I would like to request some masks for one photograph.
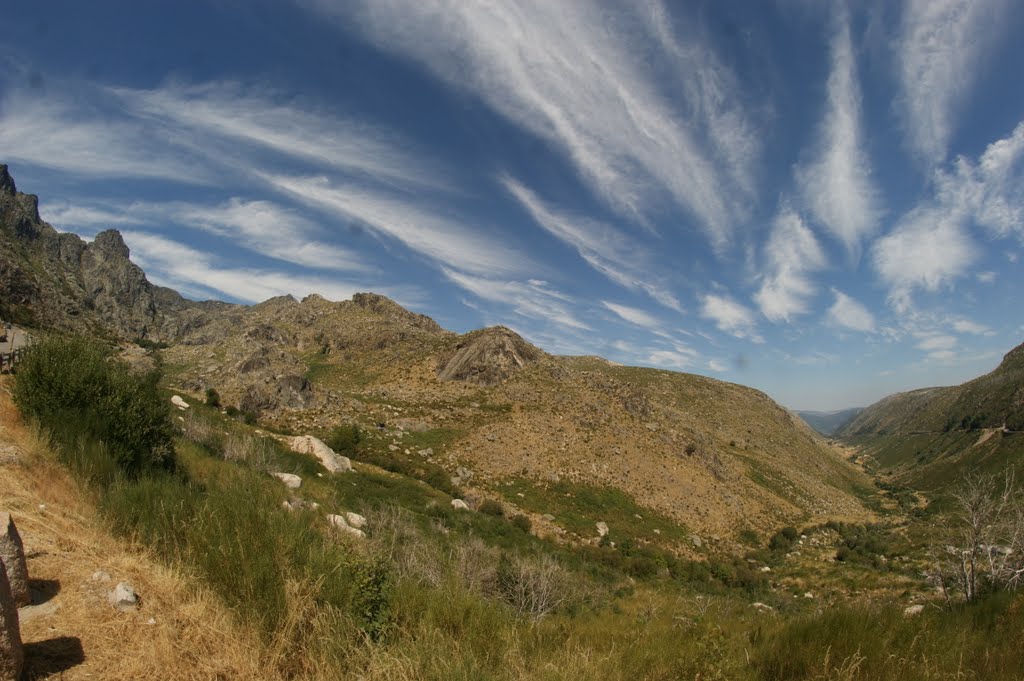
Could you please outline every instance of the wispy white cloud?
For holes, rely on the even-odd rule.
[[[215,183],[216,177],[203,162],[188,151],[167,142],[168,131],[93,104],[86,96],[55,96],[42,97],[12,89],[0,98],[0,148],[6,161],[16,161],[88,177],[151,178],[198,184]]]
[[[876,326],[874,316],[864,305],[837,289],[832,289],[835,299],[826,316],[829,323],[861,332],[873,332]]]
[[[1015,234],[1024,239],[1024,121],[1018,125],[1010,136],[990,144],[977,163],[960,156],[949,171],[938,170],[935,175],[934,194],[904,216],[889,235],[878,240],[873,249],[874,266],[892,288],[891,299],[899,310],[909,309],[911,291],[916,288],[933,291],[963,275],[979,256],[979,249],[970,236],[969,227],[974,224],[984,227],[996,236]]]
[[[745,338],[758,342],[764,341],[756,332],[756,322],[754,314],[751,310],[727,296],[715,294],[706,294],[701,297],[701,316],[714,321],[719,330],[739,338]]]
[[[719,360],[712,359],[707,362],[707,366],[708,370],[718,373],[724,372],[728,370],[727,364]]]
[[[664,83],[655,79],[650,59],[665,60],[665,72],[702,66],[701,51],[683,63],[674,54],[651,54],[650,25],[667,32],[672,28],[655,12],[638,15],[627,6],[615,4],[565,3],[536,0],[513,3],[474,3],[457,0],[428,0],[412,3],[396,0],[338,3],[327,0],[305,0],[301,3],[333,18],[348,31],[355,24],[380,47],[419,62],[449,84],[470,91],[504,117],[558,147],[595,193],[624,215],[646,222],[650,209],[669,200],[691,212],[712,241],[720,246],[729,238],[735,216],[744,209],[723,189],[737,184],[730,178],[742,176],[753,138],[740,122],[729,121],[742,115],[722,95],[728,83],[722,78],[696,95],[713,104],[704,120],[722,123],[713,143],[729,159],[720,170],[713,152],[703,146],[662,93]]]
[[[478,297],[491,302],[509,306],[511,312],[527,318],[579,331],[590,330],[591,327],[579,319],[573,311],[574,299],[550,287],[546,282],[532,279],[527,281],[503,280],[471,275],[448,268],[442,268],[443,273],[454,283]]]
[[[698,361],[698,354],[692,349],[681,344],[677,344],[671,349],[662,349],[650,351],[643,359],[643,363],[649,364],[657,367],[676,370],[683,370],[691,368],[697,365]]]
[[[995,282],[997,278],[997,273],[993,271],[984,271],[986,272],[981,272],[976,275],[977,280],[981,283],[987,284],[991,284]]]
[[[953,329],[959,333],[975,335],[993,335],[992,331],[988,326],[966,319],[958,319],[953,322]]]
[[[83,202],[74,206],[66,201],[44,209],[42,214],[61,228],[75,229],[129,225],[163,228],[173,225],[195,228],[212,233],[229,240],[233,248],[253,252],[265,257],[308,267],[355,272],[371,272],[366,257],[318,238],[319,228],[309,220],[284,207],[266,200],[255,201],[234,197],[225,202],[214,204],[179,202],[132,202],[124,205]]]
[[[109,89],[134,116],[181,132],[181,137],[218,141],[216,154],[238,153],[239,142],[356,176],[406,186],[422,186],[448,189],[452,184],[443,168],[427,160],[426,153],[414,154],[406,150],[413,145],[395,133],[361,121],[318,110],[316,103],[289,101],[271,91],[227,80],[193,85],[173,83],[151,90],[117,88]]]
[[[795,316],[807,312],[809,299],[816,292],[808,274],[826,266],[825,255],[811,231],[796,213],[787,207],[781,210],[774,221],[773,229],[765,248],[766,273],[764,282],[754,298],[764,315],[773,322],[789,321]]]
[[[464,272],[492,276],[526,272],[535,269],[526,256],[495,236],[487,236],[480,228],[472,229],[456,221],[426,211],[420,205],[393,193],[386,193],[356,185],[332,183],[325,177],[296,177],[268,174],[261,176],[272,186],[296,199],[324,210],[346,222],[355,222],[368,228],[377,234],[396,240],[411,250],[436,262]]]
[[[915,345],[919,349],[925,351],[929,359],[945,360],[953,358],[956,355],[954,351],[957,345],[957,340],[954,336],[930,333],[931,334],[918,334],[919,342]]]
[[[927,164],[937,164],[945,159],[958,115],[975,79],[975,73],[982,63],[987,47],[995,42],[1002,32],[1000,17],[1007,4],[1004,0],[908,0],[904,8],[902,25],[897,47],[900,81],[903,93],[900,101],[911,147]]]
[[[903,218],[892,232],[875,243],[873,250],[873,261],[876,269],[890,286],[890,302],[898,312],[906,312],[912,307],[911,294],[915,287],[933,292],[945,285],[950,285],[954,279],[964,274],[977,259],[978,251],[958,216],[951,215],[940,207],[931,206],[916,209]]]
[[[580,256],[593,268],[618,284],[629,289],[644,291],[659,303],[677,311],[682,311],[682,306],[674,294],[666,287],[654,281],[652,259],[649,253],[639,245],[639,240],[630,236],[608,224],[577,215],[571,215],[553,209],[542,201],[536,194],[511,177],[504,176],[499,179],[503,185],[527,211],[538,225],[560,240],[576,249]]]
[[[661,325],[658,319],[646,312],[637,308],[605,301],[601,301],[602,305],[622,319],[632,324],[651,330],[659,330]]]
[[[145,269],[149,279],[155,283],[171,287],[189,296],[200,298],[225,296],[248,303],[254,303],[276,296],[289,294],[299,297],[316,293],[333,300],[347,300],[354,293],[365,289],[365,285],[341,281],[337,277],[299,276],[271,270],[228,266],[216,257],[176,241],[152,233],[130,230],[122,234],[132,253],[132,260]],[[422,294],[409,289],[385,289],[381,291],[406,304],[414,304],[422,301]]]
[[[847,18],[841,14],[838,29],[832,41],[832,67],[827,86],[827,103],[825,117],[820,127],[818,145],[812,160],[797,169],[797,179],[803,199],[817,222],[824,226],[846,246],[849,252],[857,253],[862,239],[874,232],[881,212],[879,193],[871,180],[871,169],[861,129],[861,98],[857,75],[856,61]]]

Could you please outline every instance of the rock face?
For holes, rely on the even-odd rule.
[[[21,676],[24,658],[17,607],[12,596],[4,567],[3,561],[0,561],[0,681],[18,681]]]
[[[0,558],[6,567],[6,577],[15,603],[19,607],[30,604],[31,599],[28,580],[28,574],[23,545],[13,519],[9,513],[0,513]]]
[[[140,268],[129,260],[129,250],[117,230],[101,231],[90,244],[72,233],[59,233],[39,217],[37,196],[18,192],[6,166],[0,163],[0,289],[6,293],[0,301],[0,318],[28,324],[82,332],[110,330],[126,338],[159,338],[168,336],[168,319],[172,314],[195,305],[169,289],[153,286]]]
[[[482,386],[490,386],[498,384],[525,367],[540,360],[543,356],[543,352],[506,327],[498,326],[484,329],[467,335],[457,346],[453,355],[443,360],[438,370],[437,379],[444,381],[460,381]]]
[[[316,457],[328,472],[333,473],[347,472],[352,470],[351,462],[348,458],[337,454],[322,441],[312,436],[306,435],[286,438],[286,444],[297,453],[310,454]]]

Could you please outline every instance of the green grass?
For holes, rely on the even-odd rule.
[[[599,520],[607,523],[610,529],[609,536],[613,541],[628,539],[633,541],[654,542],[667,544],[682,541],[689,536],[686,528],[653,510],[640,506],[628,493],[613,487],[566,482],[542,482],[521,478],[512,478],[499,483],[496,487],[506,499],[526,510],[539,514],[552,514],[559,526],[582,537],[593,537],[598,534],[595,525]]]

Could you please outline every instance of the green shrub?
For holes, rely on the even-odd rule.
[[[353,456],[357,454],[359,446],[362,441],[362,434],[358,424],[353,424],[349,425],[340,425],[334,428],[326,437],[324,441],[331,449],[340,454],[348,456]]]
[[[216,408],[220,408],[221,404],[221,399],[218,391],[213,388],[208,388],[206,391],[206,405]]]
[[[174,466],[171,425],[167,404],[158,389],[159,374],[155,372],[140,375],[114,357],[110,349],[96,342],[77,336],[52,336],[37,343],[21,364],[13,393],[15,403],[23,413],[51,432],[65,457],[77,456],[78,464],[89,466],[89,462],[81,460],[81,455],[90,453],[98,457],[110,457],[122,473],[133,476],[149,470],[171,470]],[[102,468],[107,464],[93,462]]]
[[[532,527],[532,523],[529,517],[523,514],[517,514],[510,519],[513,525],[524,532],[530,533]]]
[[[490,499],[485,499],[479,506],[477,510],[481,513],[488,515],[499,517],[503,517],[505,512],[502,504],[496,500]]]

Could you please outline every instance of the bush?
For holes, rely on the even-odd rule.
[[[499,502],[492,499],[485,499],[479,506],[477,510],[481,513],[488,515],[499,517],[504,517],[504,506]]]
[[[334,428],[323,441],[333,450],[339,454],[347,456],[353,456],[357,454],[359,446],[362,440],[362,434],[360,428],[356,423],[351,425],[340,425]]]
[[[216,408],[220,408],[221,404],[221,400],[218,391],[213,388],[208,388],[206,391],[206,405]]]
[[[14,401],[23,413],[51,432],[65,456],[71,456],[73,449],[78,448],[78,453],[90,452],[96,457],[111,457],[120,472],[133,477],[150,470],[169,470],[174,468],[171,425],[167,404],[158,389],[159,374],[155,372],[139,375],[124,363],[114,358],[109,348],[82,337],[53,336],[36,343],[21,363],[13,393]],[[78,460],[79,464],[88,465],[87,461]]]
[[[514,526],[525,532],[529,533],[532,528],[532,523],[529,517],[523,514],[517,514],[511,518],[511,521]]]

